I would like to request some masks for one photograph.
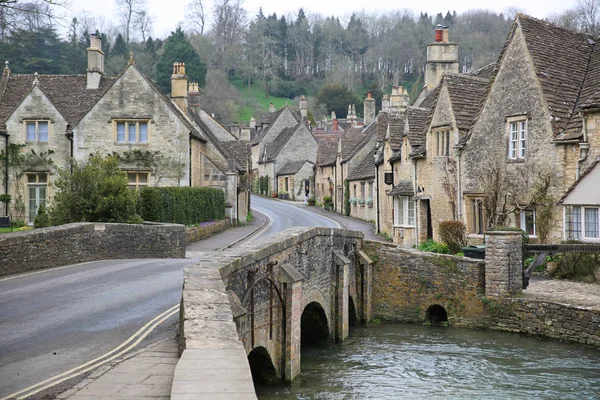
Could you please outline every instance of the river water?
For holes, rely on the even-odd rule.
[[[600,349],[516,334],[468,329],[389,324],[364,327],[352,327],[349,340],[342,344],[326,344],[302,349],[301,376],[290,386],[278,385],[257,387],[258,399],[501,399],[600,399]]]

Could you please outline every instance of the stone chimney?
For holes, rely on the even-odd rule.
[[[389,113],[398,116],[402,114],[407,108],[409,104],[410,98],[406,89],[401,86],[394,86],[392,89],[392,93],[389,97]]]
[[[198,113],[200,109],[200,95],[198,83],[192,82],[188,84],[187,102],[188,106],[192,108],[196,114],[197,113]]]
[[[99,89],[101,79],[104,74],[104,53],[102,52],[101,39],[91,34],[90,39],[90,46],[87,50],[88,61],[87,76],[87,89]]]
[[[269,106],[269,113],[273,113],[277,111],[276,107],[272,104],[274,103],[270,103]]]
[[[446,72],[451,73],[459,73],[458,54],[458,44],[449,42],[448,27],[437,24],[435,34],[435,42],[427,45],[427,58],[425,76],[425,86],[427,90],[433,90],[441,80],[442,74]]]
[[[251,131],[250,126],[246,125],[242,125],[240,131],[240,135],[239,139],[241,140],[248,141],[251,139]]]
[[[249,128],[252,129],[256,128],[256,119],[255,121],[254,117],[251,117],[249,124]]]
[[[173,66],[173,73],[171,77],[171,98],[174,103],[178,106],[181,111],[185,113],[187,112],[188,98],[188,84],[187,77],[185,73],[185,63],[181,63],[175,62]]]
[[[389,95],[385,94],[382,99],[382,112],[389,113],[390,109],[390,102]]]
[[[237,122],[234,122],[233,125],[230,126],[230,132],[232,135],[238,139],[240,139],[241,128]]]
[[[304,95],[301,96],[299,103],[299,108],[302,120],[307,120],[308,118],[307,100],[306,99]]]
[[[375,120],[375,111],[376,109],[375,104],[375,100],[372,96],[371,90],[367,92],[367,97],[364,101],[364,125],[367,126]]]

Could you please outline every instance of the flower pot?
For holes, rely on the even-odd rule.
[[[276,193],[272,193],[271,196],[273,198],[277,198],[278,196],[278,194]]]

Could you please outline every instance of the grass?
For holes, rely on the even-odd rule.
[[[250,87],[244,83],[242,77],[238,75],[229,80],[235,88],[240,91],[240,94],[246,101],[253,100],[259,104],[261,108],[267,111],[271,102],[278,109],[288,105],[293,108],[297,109],[298,107],[297,102],[288,98],[283,98],[271,96],[267,99],[265,98],[264,87],[261,82],[255,82],[251,83]],[[242,108],[239,117],[240,121],[248,122],[253,115],[252,109],[248,104]]]
[[[15,227],[11,229],[10,227],[6,228],[0,228],[0,233],[9,233],[13,232],[24,231],[33,229],[33,227],[29,226],[23,226],[21,227]]]

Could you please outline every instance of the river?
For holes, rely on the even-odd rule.
[[[600,349],[518,334],[468,329],[389,324],[352,327],[349,339],[342,344],[328,344],[303,348],[300,378],[291,385],[257,386],[257,393],[260,399],[450,399],[600,399]]]

